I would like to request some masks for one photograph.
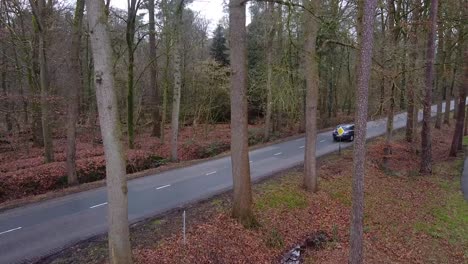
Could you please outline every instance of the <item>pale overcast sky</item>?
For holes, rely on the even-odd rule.
[[[223,16],[223,0],[194,0],[192,4],[189,5],[189,8],[196,12],[201,12],[199,13],[210,21],[210,33],[212,32],[220,20]],[[111,0],[111,6],[116,7],[122,9],[127,9],[127,0]]]

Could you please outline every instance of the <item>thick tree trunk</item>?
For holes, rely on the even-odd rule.
[[[316,50],[316,41],[318,29],[318,19],[306,11],[305,26],[305,47],[304,45],[305,58],[306,98],[306,127],[305,125],[306,133],[305,139],[304,174],[303,184],[305,189],[311,192],[316,192],[318,189],[318,183],[316,167],[316,145],[317,123],[318,92],[319,88],[318,66]],[[320,0],[309,0],[309,8],[317,17],[320,7]]]
[[[82,21],[84,10],[85,0],[77,0],[73,24],[73,28],[71,48],[71,69],[70,82],[69,101],[67,107],[68,112],[67,129],[67,162],[66,162],[68,181],[68,185],[74,185],[78,183],[75,160],[76,160],[76,124],[78,120],[79,102],[79,92],[81,89],[82,84],[81,75],[80,54],[81,34]]]
[[[356,112],[355,123],[355,132],[356,136],[355,141],[353,158],[354,162],[354,168],[352,196],[352,213],[351,218],[350,247],[349,264],[359,264],[363,263],[363,232],[364,200],[364,188],[365,160],[366,150],[365,146],[366,138],[366,131],[368,108],[368,92],[371,69],[373,44],[374,16],[376,8],[376,0],[358,0],[358,28],[359,56],[357,62],[358,67],[357,76]]]
[[[154,0],[148,0],[149,22],[149,51],[151,63],[150,72],[150,87],[152,95],[152,118],[153,122],[152,131],[152,136],[160,138],[161,136],[161,128],[160,103],[160,95],[159,88],[157,82],[157,62],[156,47],[155,24],[155,16],[154,12],[155,6]]]
[[[181,56],[183,45],[181,36],[181,32],[183,28],[182,11],[183,0],[178,4],[181,5],[178,9],[176,16],[177,16],[177,24],[175,40],[174,57],[174,75],[173,98],[172,105],[171,128],[171,161],[178,161],[178,138],[179,126],[180,104],[182,81],[182,74],[181,69],[182,65]]]
[[[266,53],[267,78],[266,85],[267,92],[266,111],[265,117],[264,140],[268,141],[270,137],[271,126],[272,106],[272,85],[273,63],[273,39],[275,34],[274,13],[274,3],[267,3],[267,14],[271,22],[267,24],[266,39],[266,45],[265,49]]]
[[[432,94],[434,75],[434,67],[435,45],[436,25],[438,4],[438,0],[431,0],[430,15],[430,27],[427,45],[426,67],[425,76],[425,93],[423,105],[423,117],[421,135],[421,164],[420,173],[432,173],[432,157],[431,134],[431,126],[430,126],[432,98]]]
[[[247,61],[246,30],[245,26],[246,20],[246,2],[242,0],[230,0],[229,7],[230,43],[231,78],[230,83],[231,89],[230,93],[231,105],[231,157],[234,195],[232,216],[245,226],[255,225],[255,221],[252,209],[252,197],[248,145],[248,131],[247,126],[248,122],[247,101]]]
[[[107,20],[107,15],[103,0],[86,0],[94,63],[96,95],[102,136],[105,154],[106,164],[106,176],[108,201],[109,257],[110,263],[115,264],[128,264],[132,263],[132,259],[129,235],[127,194],[128,190],[126,181],[124,151],[122,145],[118,113],[117,98],[114,88],[114,81],[112,73],[112,51],[108,29]]]

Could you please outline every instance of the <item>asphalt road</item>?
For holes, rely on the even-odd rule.
[[[107,228],[107,218],[106,188],[100,188],[70,195],[6,211],[0,214],[0,263],[16,263],[29,262],[52,253],[77,242],[105,232]],[[230,157],[224,157],[191,166],[168,171],[134,180],[128,181],[129,193],[129,221],[134,222],[179,206],[206,198],[232,188],[231,167]],[[269,176],[276,172],[297,166],[303,162],[304,152],[304,138],[301,138],[249,151],[252,181]],[[331,130],[317,135],[317,156],[321,156],[338,150],[338,143],[332,141]],[[376,120],[367,123],[367,137],[371,138],[385,134],[386,119]],[[395,115],[394,122],[395,130],[406,126],[406,113]],[[351,146],[353,143],[342,143],[343,148]],[[435,115],[436,109],[433,105],[431,114]],[[419,120],[423,119],[420,111]]]

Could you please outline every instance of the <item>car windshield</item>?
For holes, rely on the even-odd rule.
[[[339,125],[335,128],[338,129],[340,127],[341,127],[345,130],[351,130],[353,126],[354,125],[347,124],[345,125]]]

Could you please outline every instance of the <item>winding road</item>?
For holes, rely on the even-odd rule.
[[[97,189],[90,190],[5,211],[0,214],[0,263],[16,263],[33,262],[39,258],[51,254],[80,241],[105,232],[107,228],[107,202],[105,186]],[[187,167],[172,170],[145,177],[128,181],[129,215],[130,222],[135,222],[154,215],[162,213],[170,209],[207,198],[232,188],[231,164],[230,157],[223,157]],[[305,141],[303,137],[298,139],[288,141],[250,151],[251,176],[253,181],[272,175],[276,172],[291,168],[303,163]],[[333,142],[330,130],[317,135],[317,156],[321,156],[338,150],[338,143]],[[367,122],[367,137],[370,139],[384,134],[386,127],[386,119]],[[395,130],[406,126],[406,112],[394,116],[394,124]],[[353,143],[342,143],[343,148],[351,146]],[[432,116],[436,111],[436,106],[432,106]],[[422,119],[422,110],[417,118]],[[450,108],[453,109],[453,101]]]

